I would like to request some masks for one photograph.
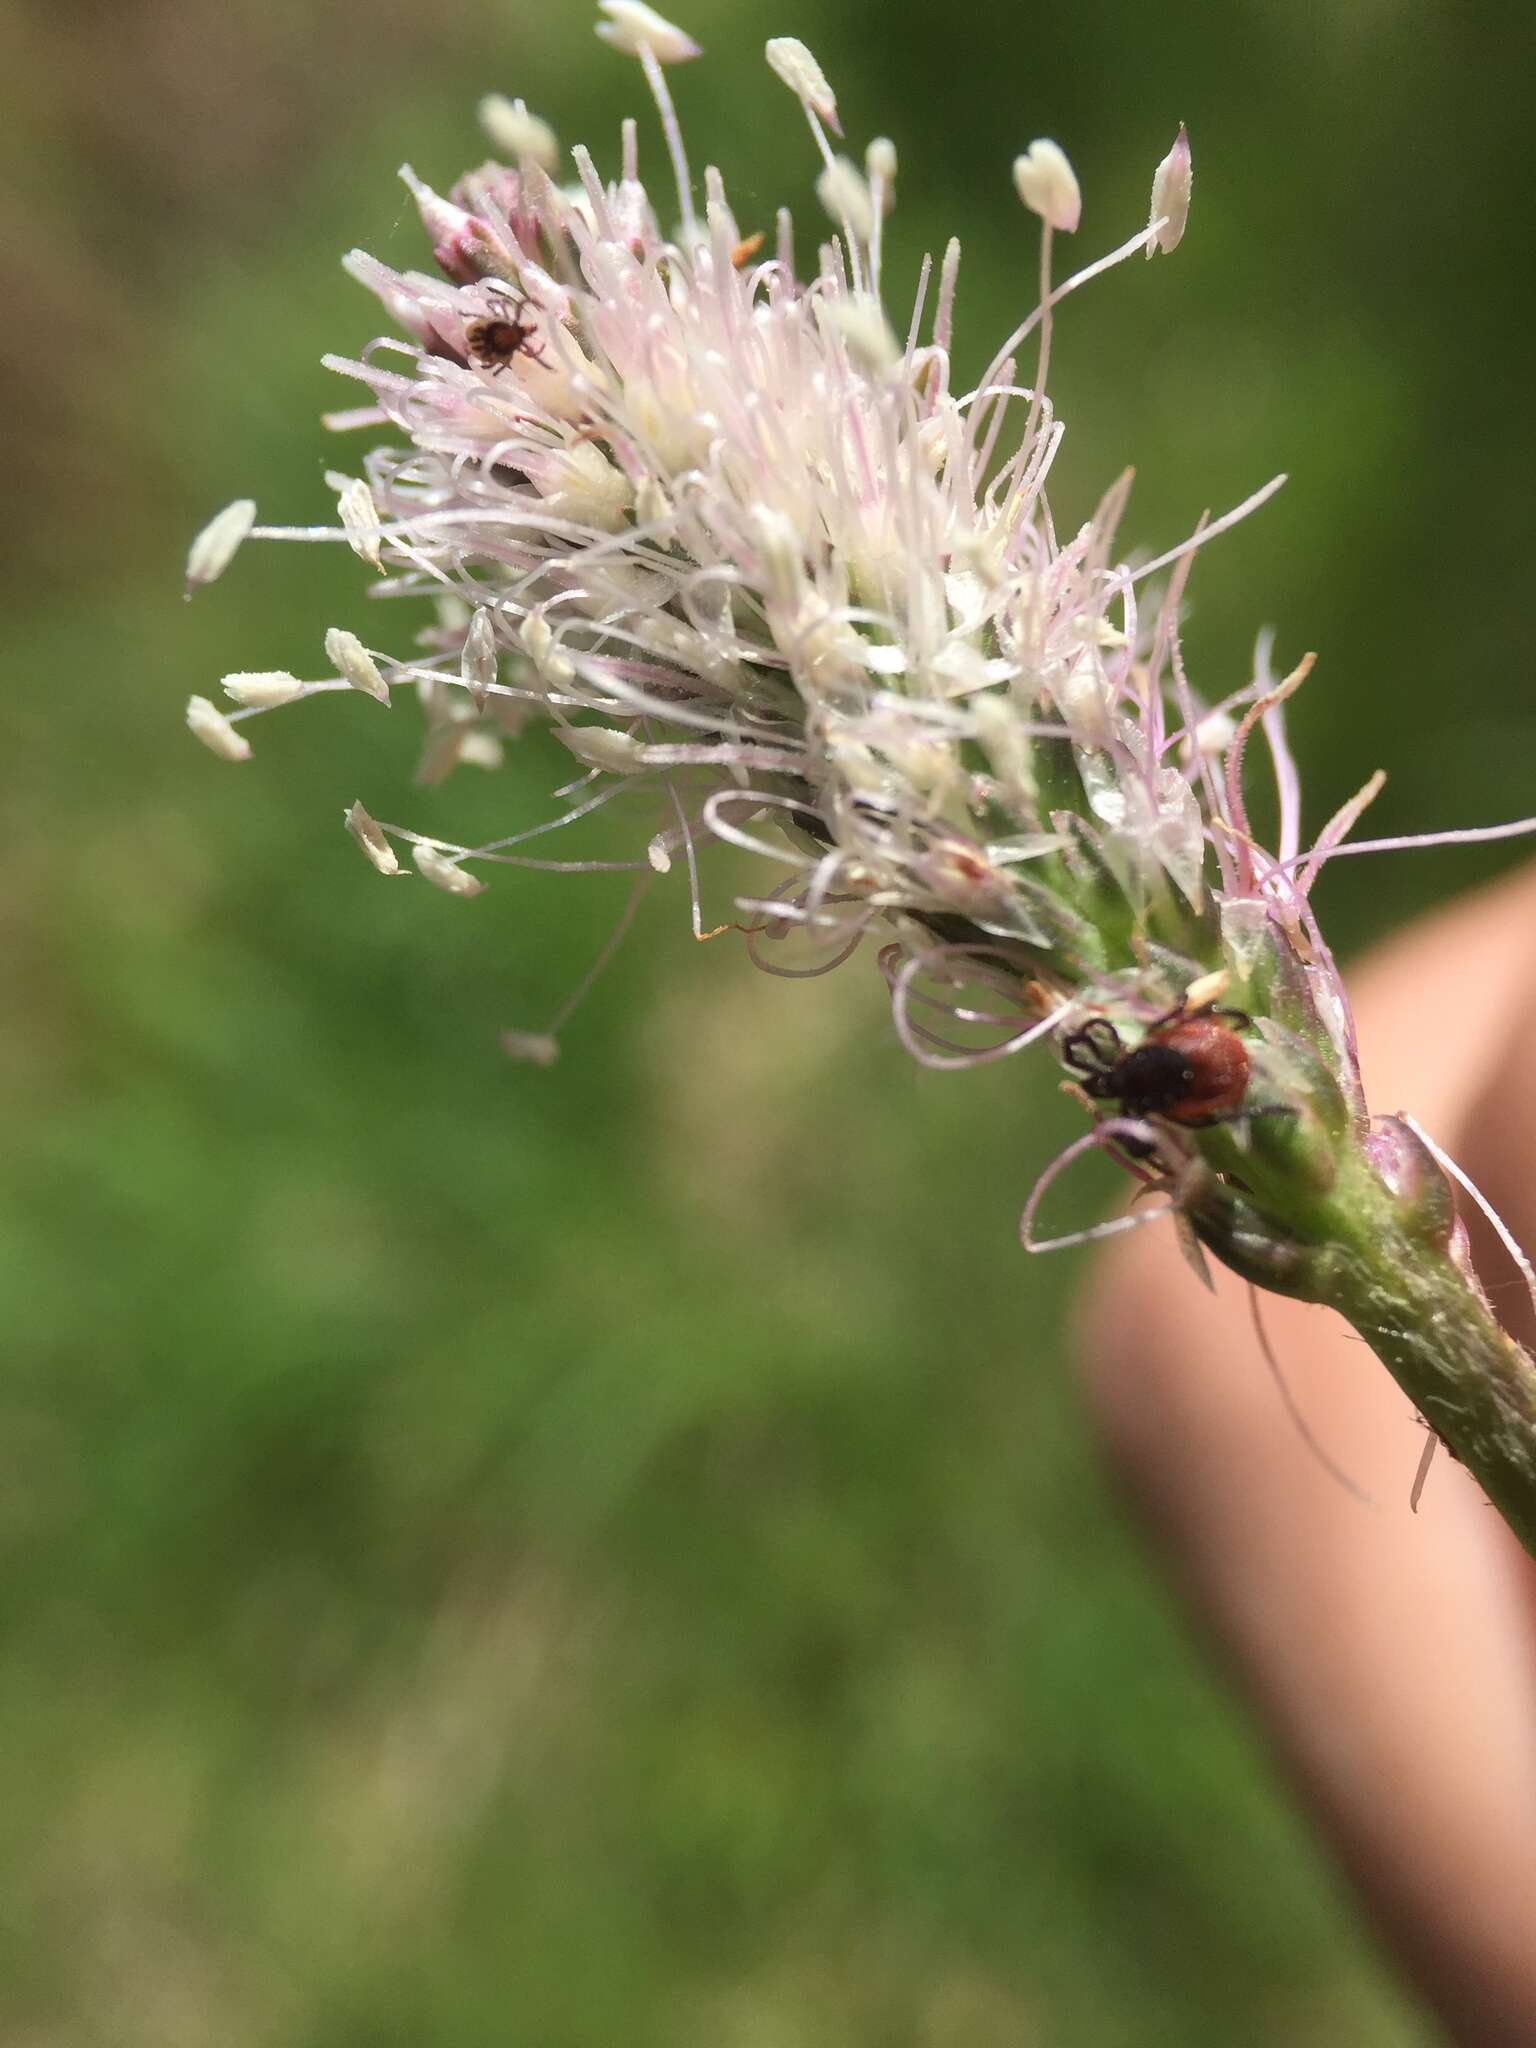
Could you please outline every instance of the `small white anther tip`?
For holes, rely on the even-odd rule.
[[[1021,201],[1054,229],[1073,233],[1080,224],[1082,200],[1078,182],[1069,160],[1059,145],[1049,138],[1036,138],[1025,153],[1016,158],[1013,167],[1014,182]]]
[[[185,594],[190,597],[194,589],[215,581],[222,574],[254,526],[257,509],[254,500],[239,499],[224,507],[194,538],[188,553],[185,574]]]
[[[251,755],[250,743],[211,701],[199,695],[189,697],[186,709],[186,723],[193,735],[211,751],[224,760],[238,762],[248,760]]]
[[[806,106],[840,137],[842,132],[834,93],[818,61],[805,43],[794,37],[774,37],[765,44],[766,61],[774,72]]]
[[[642,0],[599,0],[600,9],[611,18],[596,25],[595,34],[626,54],[638,56],[647,50],[660,63],[680,62],[701,56],[701,46],[681,28],[667,20]]]

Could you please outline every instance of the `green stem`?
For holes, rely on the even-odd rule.
[[[1341,1312],[1383,1361],[1428,1424],[1469,1470],[1529,1552],[1536,1556],[1536,1367],[1522,1348],[1500,1328],[1479,1288],[1443,1253],[1427,1257],[1423,1246],[1384,1238],[1334,1261],[1327,1288],[1316,1297]]]
[[[1240,1190],[1226,1149],[1211,1162],[1225,1177],[1200,1184],[1189,1209],[1196,1228],[1217,1257],[1257,1285],[1336,1309],[1374,1350],[1431,1428],[1469,1470],[1529,1552],[1536,1556],[1536,1363],[1499,1325],[1477,1281],[1459,1254],[1451,1191],[1437,1167],[1405,1127],[1388,1118],[1369,1142],[1396,1147],[1396,1172],[1384,1176],[1355,1134],[1327,1134],[1316,1119],[1264,1134],[1246,1154]]]

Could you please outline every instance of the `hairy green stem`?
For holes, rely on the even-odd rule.
[[[1394,1147],[1397,1172],[1385,1175],[1354,1136],[1334,1140],[1330,1185],[1319,1187],[1320,1131],[1283,1133],[1251,1147],[1238,1191],[1228,1156],[1219,1161],[1223,1176],[1199,1187],[1189,1210],[1203,1241],[1227,1264],[1257,1285],[1336,1309],[1374,1350],[1435,1434],[1469,1470],[1529,1552],[1536,1556],[1536,1363],[1500,1326],[1464,1255],[1449,1188],[1438,1168],[1406,1127],[1389,1118],[1370,1142]],[[1283,1172],[1287,1149],[1299,1171]]]
[[[1327,1290],[1318,1297],[1339,1310],[1375,1351],[1436,1434],[1469,1469],[1527,1550],[1536,1556],[1536,1364],[1499,1326],[1481,1292],[1448,1255],[1426,1256],[1422,1247],[1384,1240],[1336,1259]]]

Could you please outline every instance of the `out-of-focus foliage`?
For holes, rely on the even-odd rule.
[[[418,232],[392,171],[403,154],[439,184],[479,154],[474,97],[505,88],[608,157],[641,85],[573,7],[7,3],[5,189],[6,875],[0,1498],[0,2036],[27,2048],[524,2043],[543,2048],[798,2048],[1422,2042],[1228,1702],[1206,1678],[1093,1465],[1064,1363],[1063,1302],[1082,1264],[1027,1265],[1012,1238],[1021,1195],[1073,1115],[1023,1061],[957,1079],[916,1072],[895,1046],[869,965],[807,987],[770,982],[658,900],[547,1073],[505,1065],[496,1028],[539,1023],[585,967],[618,902],[604,878],[510,877],[473,905],[372,875],[338,829],[349,800],[432,826],[450,803],[409,785],[410,712],[330,700],[260,726],[250,768],[214,763],[181,733],[181,701],[231,667],[317,671],[322,629],[365,622],[362,569],[339,552],[253,550],[192,607],[177,596],[185,540],[218,503],[249,490],[269,516],[325,517],[322,348],[359,346],[373,318],[333,259],[354,240],[403,260]],[[1384,764],[1383,831],[1529,811],[1522,158],[1530,28],[1406,3],[1021,10],[994,0],[942,24],[915,0],[771,11],[757,0],[703,0],[684,16],[709,53],[675,81],[697,160],[721,161],[744,223],[787,198],[814,220],[807,138],[759,57],[766,33],[803,33],[836,81],[851,135],[890,131],[903,152],[896,262],[962,231],[961,321],[978,365],[1026,291],[1035,243],[1006,173],[1030,135],[1058,135],[1082,177],[1088,250],[1128,233],[1179,118],[1195,139],[1196,204],[1183,248],[1069,305],[1058,338],[1064,520],[1135,460],[1131,534],[1160,544],[1284,466],[1288,492],[1199,566],[1188,647],[1214,695],[1266,618],[1323,658],[1296,716],[1315,817]],[[1495,863],[1475,855],[1341,868],[1322,885],[1333,930],[1351,942]],[[483,817],[531,816],[562,768],[538,742],[472,795]],[[342,719],[375,747],[366,790],[336,781]]]

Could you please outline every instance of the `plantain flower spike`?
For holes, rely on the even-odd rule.
[[[188,581],[211,582],[247,538],[344,541],[383,597],[411,607],[406,651],[386,656],[333,627],[325,683],[260,669],[230,675],[233,717],[194,697],[187,723],[223,759],[248,758],[243,722],[329,691],[418,698],[427,727],[418,780],[436,785],[464,762],[494,772],[510,742],[538,747],[560,790],[547,817],[514,796],[500,836],[462,848],[350,807],[346,829],[383,875],[409,864],[444,894],[472,897],[497,865],[628,876],[615,943],[648,888],[686,895],[694,933],[739,932],[759,965],[803,977],[873,952],[902,1045],[930,1068],[974,1068],[1034,1046],[1053,1052],[1086,1118],[1082,1136],[1044,1170],[1023,1211],[1032,1250],[1172,1217],[1192,1259],[1211,1253],[1255,1284],[1330,1304],[1352,1319],[1527,1541],[1536,1547],[1536,1372],[1500,1330],[1467,1265],[1448,1162],[1407,1117],[1373,1117],[1364,1094],[1348,997],[1311,903],[1317,876],[1341,854],[1526,830],[1530,823],[1407,840],[1351,840],[1375,777],[1308,842],[1285,714],[1311,657],[1277,675],[1262,635],[1249,673],[1207,689],[1185,663],[1181,608],[1198,557],[1266,503],[1279,476],[1162,549],[1132,558],[1120,542],[1129,471],[1075,528],[1054,517],[1048,495],[1067,429],[1047,391],[1054,305],[1119,263],[1176,246],[1187,225],[1192,163],[1184,129],[1153,175],[1151,219],[1058,282],[1052,237],[1080,229],[1079,181],[1056,141],[1035,139],[1013,164],[1018,198],[1040,219],[1040,280],[976,378],[954,374],[959,242],[922,270],[914,305],[893,306],[882,266],[897,150],[877,135],[861,157],[833,155],[837,99],[805,44],[775,37],[766,61],[804,110],[815,148],[802,177],[831,217],[810,273],[798,268],[791,212],[735,214],[719,169],[693,173],[667,78],[699,45],[640,0],[603,0],[599,34],[636,64],[658,112],[661,178],[642,176],[639,128],[627,120],[610,159],[576,147],[570,188],[553,182],[550,132],[518,102],[487,98],[481,119],[511,162],[482,165],[440,196],[407,173],[438,275],[352,252],[345,266],[382,307],[382,341],[327,363],[364,393],[336,425],[379,432],[357,475],[332,472],[337,527],[258,527],[248,499],[228,507],[192,545]],[[1039,1218],[1055,1177],[1094,1150],[1119,1163],[1140,1199],[1095,1231],[1051,1238]],[[749,857],[731,905],[703,906],[712,844]],[[1263,847],[1249,812],[1250,782],[1266,761],[1279,841]],[[508,1033],[508,1052],[547,1063],[570,1005],[548,1029]],[[611,805],[632,838],[583,849],[582,823]],[[577,832],[570,857],[552,856],[546,834]]]

